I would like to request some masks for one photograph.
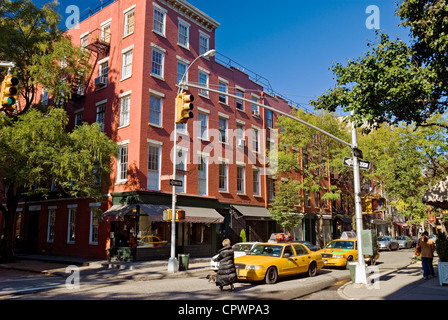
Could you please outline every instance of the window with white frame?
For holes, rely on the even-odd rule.
[[[153,46],[152,49],[151,73],[151,75],[163,78],[164,74],[164,51],[157,47]]]
[[[187,124],[185,123],[177,123],[176,126],[178,133],[188,134],[187,129]]]
[[[257,168],[253,170],[253,194],[256,195],[260,195],[260,172]]]
[[[198,138],[206,140],[208,139],[208,114],[201,112],[199,112],[198,115],[198,120],[200,125],[199,132],[199,136]]]
[[[271,110],[266,110],[266,117],[267,127],[272,129],[273,127],[273,114]]]
[[[119,146],[117,162],[117,181],[118,183],[123,182],[127,180],[127,175],[128,155],[128,144],[120,144]]]
[[[101,131],[104,132],[105,121],[105,117],[106,103],[101,103],[103,104],[97,105],[96,118],[96,123],[100,124],[101,128]]]
[[[256,104],[252,104],[252,115],[258,117],[259,115],[259,106]],[[253,95],[251,100],[254,102],[257,102],[258,104],[258,98],[254,96]]]
[[[164,9],[154,4],[153,17],[153,31],[164,36],[165,36],[165,27],[166,15],[167,11]]]
[[[46,106],[48,105],[48,101],[49,95],[48,90],[44,88],[42,88],[42,95],[41,100],[42,106]]]
[[[81,48],[84,48],[82,49],[86,48],[89,43],[88,42],[88,33],[87,35],[83,35],[80,40],[80,44]]]
[[[80,111],[74,114],[75,120],[75,128],[82,125],[83,119],[83,113],[84,112]]]
[[[133,33],[134,31],[135,10],[134,8],[130,10],[129,10],[124,13],[125,15],[124,32],[124,36],[127,36]]]
[[[208,165],[207,166],[208,161],[207,157],[206,157],[202,155],[199,156],[198,167],[198,195],[207,195],[208,190],[207,185]]]
[[[236,99],[236,109],[240,110],[244,110],[244,107],[243,100],[239,99]],[[243,98],[244,98],[244,92],[242,90],[238,90],[237,88],[236,92],[236,96]]]
[[[130,111],[130,94],[122,96],[121,95],[120,112],[119,127],[121,127],[129,125]]]
[[[72,243],[75,243],[76,220],[76,216],[77,208],[75,207],[71,207],[73,208],[69,208],[68,215],[68,226],[67,239],[67,243],[74,244]]]
[[[108,70],[108,62],[106,59],[106,61],[99,63],[99,76],[102,77],[101,82],[102,80],[105,84],[105,86],[107,86]]]
[[[97,245],[98,244],[99,234],[99,220],[96,213],[96,208],[98,207],[90,207],[90,231],[89,244],[93,245]]]
[[[175,83],[179,84],[183,77],[188,67],[186,63],[183,62],[178,60],[177,63],[177,82]],[[184,82],[188,82],[188,75],[185,75]]]
[[[178,28],[178,44],[184,47],[189,48],[189,32],[190,24],[188,23],[183,20],[179,19]]]
[[[160,190],[160,167],[161,145],[149,144],[148,151],[148,168],[147,185],[147,189],[152,190]]]
[[[253,135],[253,152],[259,153],[259,130],[254,128],[252,129]]]
[[[227,141],[227,119],[220,117],[219,120],[219,133],[220,133],[219,137],[219,141],[223,143],[226,143]]]
[[[162,121],[161,117],[162,113],[162,97],[152,94],[150,96],[149,124],[160,126],[162,125]]]
[[[240,123],[237,123],[236,128],[236,137],[237,147],[241,147],[245,146],[237,142],[241,141],[245,141],[244,138],[244,125]]]
[[[237,166],[237,192],[240,193],[244,193],[245,191],[245,167],[243,166]]]
[[[200,31],[199,36],[199,55],[201,55],[209,51],[209,46],[210,36]]]
[[[124,79],[128,78],[132,76],[132,68],[133,54],[133,50],[132,48],[123,52],[122,67],[122,79]]]
[[[209,84],[209,74],[203,71],[199,70],[199,85],[205,88],[208,88]],[[209,96],[209,92],[208,90],[200,89],[198,91],[199,94],[208,98]]]
[[[48,216],[47,235],[47,242],[52,243],[54,242],[55,230],[55,223],[56,209],[54,208],[49,209]]]
[[[228,164],[223,161],[219,165],[219,190],[222,191],[227,191],[228,189],[228,181],[227,183],[228,177]]]
[[[228,88],[228,84],[226,82],[222,81],[220,81],[219,84],[219,91],[225,93],[227,93]],[[227,95],[223,94],[219,94],[219,102],[226,104],[227,104]]]
[[[101,41],[105,42],[106,43],[110,43],[110,35],[111,25],[110,20],[109,22],[105,22],[105,23],[101,25]]]

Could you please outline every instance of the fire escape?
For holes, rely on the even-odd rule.
[[[90,82],[91,78],[93,74],[95,64],[100,60],[108,56],[109,56],[111,35],[107,30],[103,29],[96,29],[88,33],[88,35],[82,40],[85,41],[81,44],[84,49],[89,51],[90,54],[85,55],[84,59],[80,61],[82,65],[87,65],[94,54],[95,60],[92,69],[89,75],[81,76],[83,75],[77,75],[73,77],[72,81],[72,90],[71,95],[69,99],[76,102],[82,100],[85,96],[87,86]],[[107,84],[107,79],[102,79],[106,77],[99,77],[95,79],[95,84],[102,81]]]

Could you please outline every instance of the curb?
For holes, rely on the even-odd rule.
[[[346,300],[359,300],[355,298],[347,296],[344,292],[343,292],[346,287],[350,285],[354,285],[354,283],[350,281],[350,282],[347,283],[338,288],[337,292],[340,297]],[[380,274],[380,278],[387,275],[398,271],[399,270],[406,268],[411,265],[416,263],[411,261],[410,263],[404,266],[397,268],[393,269],[395,270],[390,271]],[[362,285],[364,284],[359,284]]]

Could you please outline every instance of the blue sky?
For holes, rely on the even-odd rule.
[[[333,73],[328,69],[336,62],[345,64],[348,59],[356,59],[367,51],[367,42],[375,40],[375,29],[366,28],[366,21],[372,13],[366,13],[366,9],[370,4],[379,8],[379,28],[394,38],[398,37],[407,40],[409,35],[404,28],[399,26],[400,20],[395,14],[396,5],[395,0],[276,0],[228,0],[224,1],[196,0],[189,0],[190,3],[220,23],[219,27],[216,31],[216,48],[218,52],[268,80],[273,90],[299,103],[311,111],[308,105],[310,98],[316,97],[334,86]],[[90,7],[95,8],[101,4],[98,0],[60,0],[60,13],[66,19],[65,9],[70,5],[77,5],[81,12]],[[34,0],[38,4],[48,2],[41,0]]]

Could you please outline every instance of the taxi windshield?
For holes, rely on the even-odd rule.
[[[352,241],[333,241],[329,243],[326,248],[331,248],[348,249],[354,249],[354,242]]]
[[[282,252],[283,247],[282,246],[274,245],[258,245],[247,254],[249,255],[260,255],[267,256],[280,257]]]

